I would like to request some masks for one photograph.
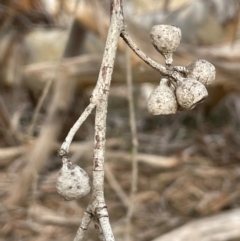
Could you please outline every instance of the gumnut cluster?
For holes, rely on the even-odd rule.
[[[58,179],[56,185],[58,192],[61,195],[66,199],[64,200],[73,200],[78,199],[86,195],[90,192],[91,187],[90,183],[90,179],[88,175],[83,169],[76,165],[70,162],[70,160],[66,157],[62,157],[63,161],[63,165],[60,171]]]
[[[190,63],[185,67],[180,66],[170,67],[173,61],[172,56],[173,52],[176,51],[181,39],[181,30],[175,26],[163,25],[157,25],[152,28],[150,36],[153,46],[164,56],[166,67],[170,68],[178,73],[178,77],[174,79],[171,75],[163,76],[158,86],[151,94],[148,100],[147,107],[150,113],[154,115],[164,115],[173,114],[180,110],[186,110],[193,109],[196,105],[204,100],[209,95],[206,87],[211,85],[215,78],[216,73],[215,68],[212,64],[205,60],[196,60]]]

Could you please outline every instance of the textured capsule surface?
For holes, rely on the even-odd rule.
[[[165,115],[172,114],[176,113],[177,109],[177,103],[175,95],[171,88],[163,81],[161,81],[160,85],[152,92],[148,100],[147,107],[150,114],[155,115]]]
[[[185,109],[193,109],[196,105],[204,100],[208,95],[208,94],[207,90],[203,84],[194,79],[188,78],[186,78],[176,89],[176,94],[177,100],[179,105]]]
[[[174,26],[166,25],[156,25],[155,27],[154,25],[150,33],[150,35],[151,41],[153,45],[166,59],[168,58],[172,58],[172,53],[175,52],[180,43],[181,39],[181,30],[178,28]]]
[[[88,175],[83,169],[76,165],[71,163],[69,160],[68,162],[64,163],[62,168],[60,171],[56,186],[59,194],[63,196],[66,200],[74,200],[82,197],[88,194],[89,193],[91,188],[89,176]]]
[[[187,74],[189,78],[193,78],[197,80],[206,86],[210,86],[214,80],[215,79],[216,71],[214,66],[209,62],[205,60],[199,59],[201,60],[196,60],[190,63],[186,68],[187,70]]]

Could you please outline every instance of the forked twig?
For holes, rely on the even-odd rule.
[[[108,98],[114,63],[116,54],[118,41],[120,34],[124,27],[122,5],[122,0],[111,0],[111,21],[110,25],[102,62],[97,83],[92,95],[92,102],[96,104],[95,129],[94,143],[93,166],[92,195],[92,197],[84,215],[80,226],[74,241],[79,241],[83,239],[85,231],[93,217],[100,227],[100,236],[105,238],[103,240],[112,241],[115,239],[110,225],[107,208],[105,203],[104,194],[104,162],[105,152],[106,130],[106,121]]]
[[[70,131],[64,143],[63,143],[59,153],[62,158],[63,164],[62,172],[66,172],[65,177],[69,173],[74,176],[75,174],[70,171],[74,169],[83,175],[86,179],[85,171],[73,165],[68,157],[68,152],[72,139],[76,132],[92,111],[96,106],[93,160],[92,193],[90,201],[83,216],[82,221],[75,238],[74,241],[79,241],[83,240],[86,231],[91,221],[93,221],[98,231],[100,239],[106,241],[115,241],[109,220],[108,212],[104,197],[104,168],[106,136],[106,118],[107,114],[108,98],[119,37],[122,37],[128,46],[144,61],[153,68],[160,72],[165,78],[161,85],[158,86],[157,91],[167,91],[162,95],[167,98],[159,107],[163,107],[170,99],[176,107],[173,111],[177,111],[177,102],[176,97],[171,85],[167,86],[166,80],[170,79],[174,88],[178,88],[186,78],[179,69],[171,66],[172,60],[167,55],[171,52],[162,52],[157,49],[166,58],[166,66],[161,65],[150,58],[138,48],[126,31],[126,27],[124,22],[122,0],[111,0],[111,20],[101,66],[96,86],[93,91],[89,106],[88,106]],[[138,145],[136,129],[136,125],[132,95],[131,71],[128,68],[128,92],[131,129],[132,134],[133,156],[133,170],[132,174],[133,178],[131,192],[131,199],[132,203],[129,207],[127,217],[129,225],[133,212],[133,201],[137,188],[137,149]],[[191,107],[195,100],[190,98],[193,90],[196,97],[202,96],[201,90],[206,87],[202,84],[197,82],[197,80],[188,78],[186,88],[183,88],[183,94],[187,94],[188,102],[190,99],[190,104],[187,102],[182,104],[187,104]],[[215,76],[215,69],[207,63],[201,60],[193,63],[191,71],[198,75],[204,65],[206,72],[202,74],[204,75],[203,81],[212,81]],[[155,91],[156,105],[162,97],[161,93]],[[82,178],[75,186],[76,190],[84,187],[80,186]],[[65,180],[66,184],[74,179],[70,175],[69,180]],[[129,57],[127,54],[127,66],[130,68]],[[72,186],[70,186],[66,193],[71,192]],[[172,37],[172,41],[179,40],[179,38]],[[210,79],[208,76],[207,70],[210,71]],[[169,27],[160,25],[165,29]],[[165,45],[163,51],[166,51]],[[199,84],[201,88],[198,90]],[[78,194],[81,196],[81,192]]]

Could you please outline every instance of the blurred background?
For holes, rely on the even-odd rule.
[[[161,76],[135,56],[131,54],[131,61],[139,147],[137,159],[139,164],[138,191],[134,205],[132,234],[133,240],[145,241],[186,240],[216,240],[229,241],[240,240],[240,94],[240,47],[239,0],[125,0],[124,5],[124,12],[129,33],[141,50],[156,61],[163,64],[165,59],[151,46],[149,35],[152,26],[158,24],[168,24],[180,27],[182,31],[182,43],[174,56],[174,65],[185,66],[194,59],[205,59],[215,65],[217,72],[215,83],[209,89],[209,96],[206,101],[193,110],[180,112],[175,115],[165,116],[149,116],[146,107],[146,101],[151,92],[158,84]],[[109,1],[103,0],[20,0],[0,0],[0,241],[64,241],[73,240],[90,197],[89,195],[78,201],[65,202],[57,193],[55,184],[62,164],[56,153],[70,128],[87,105],[93,88],[97,80],[109,24]],[[116,240],[124,240],[125,222],[131,184],[131,141],[126,83],[125,44],[120,40],[113,76],[109,100],[107,124],[107,135],[105,196]],[[72,162],[78,164],[91,175],[92,165],[94,125],[94,112],[87,120],[76,135],[70,149]],[[87,241],[98,240],[92,225],[87,235]]]

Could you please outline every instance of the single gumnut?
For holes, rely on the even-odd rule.
[[[158,52],[159,52],[165,57],[167,65],[171,65],[173,61],[172,57],[172,53],[175,52],[181,40],[181,30],[178,28],[174,26],[166,25],[156,25],[155,27],[154,25],[150,33],[151,42]]]
[[[199,59],[201,60],[196,60],[187,65],[186,70],[187,68],[187,76],[190,78],[196,79],[197,80],[206,86],[207,86],[211,85],[215,78],[216,72],[215,67],[209,62],[205,60]]]
[[[147,107],[150,114],[155,115],[165,115],[172,114],[176,113],[177,109],[177,103],[175,95],[173,91],[168,85],[168,80],[164,78],[163,78],[160,83],[158,87],[152,92],[148,100]]]
[[[207,90],[203,84],[194,79],[189,78],[185,78],[183,82],[179,83],[176,89],[176,94],[177,100],[179,105],[185,109],[193,109],[196,105],[204,100],[208,95],[208,94]]]
[[[76,165],[71,163],[70,161],[66,161],[63,165],[61,170],[60,171],[56,186],[59,194],[63,196],[66,200],[74,200],[82,197],[88,194],[89,193],[91,188],[90,184],[90,180],[88,175],[83,169]]]

